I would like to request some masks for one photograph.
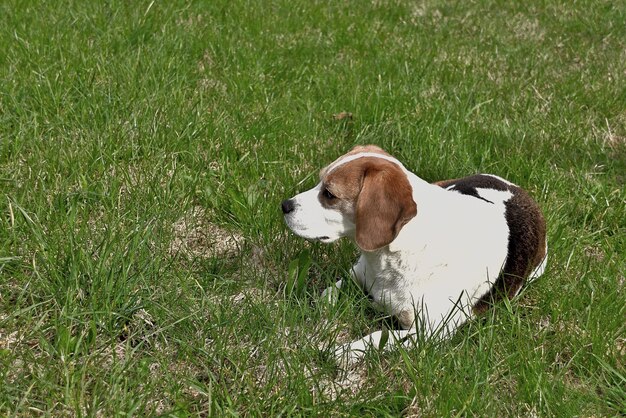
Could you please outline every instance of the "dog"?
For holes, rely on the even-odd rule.
[[[320,181],[315,187],[282,202],[281,207],[287,225],[295,234],[308,240],[330,243],[343,237],[351,238],[361,251],[361,256],[352,269],[352,278],[371,299],[374,306],[395,317],[401,329],[390,331],[377,331],[363,338],[336,348],[335,356],[349,363],[357,361],[372,347],[406,345],[421,332],[425,338],[447,338],[462,324],[472,317],[485,312],[496,300],[517,295],[524,283],[543,274],[547,261],[546,223],[537,203],[521,188],[495,175],[481,174],[450,180],[428,183],[406,169],[401,162],[377,146],[369,145],[356,147],[320,171]],[[324,292],[325,297],[342,286],[341,280]]]

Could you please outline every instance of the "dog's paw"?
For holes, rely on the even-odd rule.
[[[337,304],[339,297],[339,290],[343,281],[338,280],[335,284],[326,288],[322,293],[320,300],[325,303],[329,304],[330,306],[334,306]]]
[[[348,369],[358,364],[365,356],[371,346],[367,345],[361,340],[359,340],[341,345],[335,347],[333,355],[337,364],[340,369]]]

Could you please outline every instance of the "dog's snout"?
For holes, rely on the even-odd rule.
[[[287,214],[291,212],[295,209],[295,205],[293,200],[291,199],[286,199],[288,200],[284,200],[281,204],[281,206],[283,214]]]

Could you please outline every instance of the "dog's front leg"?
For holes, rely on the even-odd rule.
[[[442,341],[450,338],[458,327],[467,320],[468,316],[462,309],[456,309],[452,312],[447,314],[443,311],[435,311],[437,320],[429,321],[427,317],[419,316],[416,322],[412,322],[412,326],[408,329],[402,330],[383,330],[374,332],[361,339],[336,347],[334,354],[337,361],[343,367],[348,367],[361,360],[370,349],[382,349],[386,351],[392,350],[400,346],[407,348],[414,347],[417,342],[417,338],[418,332],[425,340],[431,340]],[[402,314],[399,318],[402,324]]]
[[[336,305],[339,295],[339,290],[341,287],[343,282],[340,278],[334,285],[328,287],[322,292],[321,299],[331,305]]]
[[[326,302],[333,306],[337,303],[339,295],[339,290],[343,284],[343,280],[339,279],[334,285],[328,287],[322,292],[321,296],[321,300]],[[364,268],[363,261],[361,258],[353,267],[350,272],[350,276],[353,281],[362,289],[365,282],[364,273]]]
[[[415,329],[407,330],[386,330],[376,331],[358,340],[348,343],[336,347],[334,352],[335,358],[342,367],[351,366],[363,358],[369,349],[379,349],[390,350],[400,345],[408,346],[406,344],[416,333]]]

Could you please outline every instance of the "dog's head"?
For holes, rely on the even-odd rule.
[[[403,165],[381,149],[372,145],[356,147],[320,171],[320,181],[314,188],[282,202],[282,210],[287,224],[292,231],[302,237],[327,243],[345,236],[352,237],[363,251],[374,251],[391,243],[406,223],[416,215],[417,208],[412,196],[412,189]]]

